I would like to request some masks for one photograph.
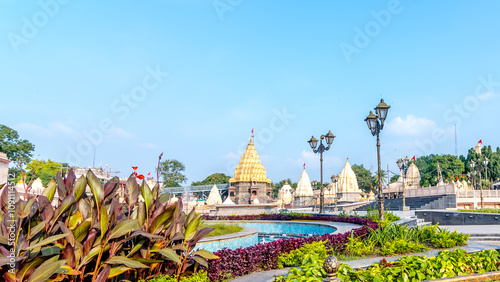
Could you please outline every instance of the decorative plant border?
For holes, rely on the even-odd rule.
[[[232,250],[226,248],[214,253],[221,258],[214,260],[209,260],[207,272],[208,276],[211,281],[221,281],[230,277],[232,278],[249,274],[253,272],[278,268],[277,263],[278,257],[283,253],[287,253],[301,247],[307,243],[326,240],[325,248],[334,250],[338,252],[343,251],[352,231],[355,237],[363,237],[369,235],[370,229],[378,229],[378,223],[374,222],[367,218],[353,217],[355,216],[345,217],[322,215],[306,216],[273,214],[262,214],[258,215],[213,216],[203,215],[204,220],[249,220],[290,221],[295,220],[337,222],[341,222],[357,224],[363,226],[342,234],[327,234],[301,238],[282,239],[249,247]]]

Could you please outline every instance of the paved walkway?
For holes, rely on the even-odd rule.
[[[379,263],[381,259],[385,258],[388,261],[395,261],[403,256],[414,255],[421,255],[429,257],[432,257],[437,255],[439,251],[444,249],[434,249],[424,252],[411,254],[401,255],[388,256],[384,257],[376,257],[363,259],[350,261],[341,261],[341,262],[349,265],[355,269],[358,268],[365,268],[374,263]],[[270,282],[274,280],[274,275],[283,275],[288,273],[291,268],[285,268],[283,269],[279,269],[261,272],[255,272],[245,276],[239,277],[230,281],[234,282]],[[469,242],[469,244],[465,246],[458,247],[447,249],[452,250],[458,248],[463,249],[468,252],[476,252],[487,249],[497,249],[500,247],[498,245],[476,242]]]
[[[470,234],[500,234],[500,225],[439,225],[440,227],[448,229],[451,231],[457,230],[459,232]]]

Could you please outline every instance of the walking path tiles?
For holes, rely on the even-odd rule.
[[[341,262],[349,265],[355,269],[361,268],[365,268],[372,264],[380,262],[384,258],[388,261],[395,261],[403,256],[414,255],[422,255],[428,257],[432,257],[437,255],[439,251],[445,250],[443,249],[434,249],[425,252],[410,254],[400,255],[381,257],[376,257],[357,260],[349,261],[341,261]],[[255,272],[245,276],[239,277],[230,281],[234,282],[270,282],[274,280],[274,275],[282,275],[287,274],[290,268],[285,268],[283,269],[279,269],[261,272]],[[498,245],[476,242],[469,242],[468,245],[447,249],[448,250],[452,250],[458,248],[460,248],[468,252],[476,252],[487,249],[497,249],[500,247]]]
[[[438,225],[442,228],[445,228],[450,230],[451,231],[457,230],[459,232],[470,234],[500,234],[500,225]]]

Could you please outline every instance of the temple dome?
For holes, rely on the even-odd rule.
[[[264,167],[262,164],[258,155],[252,139],[250,139],[249,143],[241,158],[241,159],[235,170],[234,177],[229,180],[229,182],[262,182],[271,183],[271,180],[266,177],[266,172]]]
[[[419,187],[420,185],[421,178],[419,170],[415,163],[412,163],[408,168],[406,174],[406,186],[415,187]]]
[[[216,185],[214,184],[208,197],[207,202],[206,200],[207,205],[218,205],[222,204],[222,200],[218,189]]]
[[[303,170],[300,178],[295,192],[295,196],[313,196],[313,192],[310,180],[305,168]]]
[[[283,204],[289,204],[293,201],[293,197],[292,192],[293,194],[293,188],[286,182],[283,186],[279,191],[278,195],[278,199],[282,201]]]
[[[357,178],[349,163],[348,159],[347,159],[344,167],[339,176],[339,180],[338,182],[339,188],[338,192],[362,192],[359,188]]]

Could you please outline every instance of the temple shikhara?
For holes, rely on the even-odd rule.
[[[271,180],[267,178],[265,169],[260,160],[253,142],[253,138],[251,138],[235,170],[234,177],[229,180],[229,185],[228,189],[229,197],[235,204],[265,204],[270,201],[271,185]]]
[[[334,184],[334,188],[337,193],[341,194],[339,201],[350,202],[355,202],[361,200],[363,191],[359,188],[358,181],[356,175],[352,169],[348,159],[347,159],[343,169],[339,175],[338,182]]]

